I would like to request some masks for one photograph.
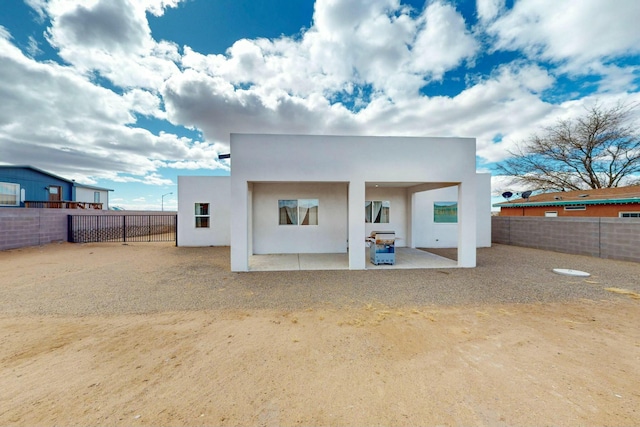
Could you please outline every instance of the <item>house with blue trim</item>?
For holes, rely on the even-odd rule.
[[[22,165],[0,165],[0,207],[52,208],[91,209],[109,210],[109,192],[114,190],[105,188],[78,183],[32,166]]]

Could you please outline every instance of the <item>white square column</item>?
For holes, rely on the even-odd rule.
[[[476,214],[476,186],[474,180],[468,180],[458,184],[458,266],[467,268],[476,267],[476,229],[477,225]]]
[[[230,232],[231,248],[230,254],[231,256],[231,271],[238,272],[249,271],[249,237],[250,223],[248,199],[250,194],[248,190],[248,185],[247,181],[238,179],[231,179],[231,228]]]
[[[350,180],[348,191],[348,234],[349,244],[348,248],[349,256],[349,269],[354,270],[362,270],[366,268],[365,240],[366,236],[364,215],[365,197],[365,183],[362,181],[355,182]]]

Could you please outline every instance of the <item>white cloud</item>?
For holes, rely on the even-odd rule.
[[[560,63],[565,61],[567,70],[578,72],[584,65],[640,52],[640,33],[637,29],[637,19],[640,14],[640,2],[633,0],[619,0],[613,3],[599,0],[582,0],[578,2],[549,0],[521,0],[516,2],[512,10],[504,14],[489,27],[489,32],[497,37],[497,48],[509,50],[523,50],[531,57]]]
[[[434,2],[427,7],[424,12],[424,28],[419,31],[413,48],[412,67],[417,73],[431,75],[434,80],[440,80],[445,72],[458,66],[464,60],[472,59],[478,51],[479,44],[467,30],[464,19],[451,5],[438,2]]]
[[[71,0],[50,0],[49,2],[33,4],[40,11],[44,11],[51,20],[51,26],[47,29],[48,41],[59,51],[59,55],[83,73],[88,74],[95,70],[118,86],[157,89],[168,76],[177,71],[174,61],[179,58],[177,45],[167,42],[156,42],[152,37],[146,17],[146,11],[161,16],[164,7],[172,7],[178,4],[178,0],[173,1],[151,0],[98,0],[79,2]]]
[[[3,161],[10,163],[31,164],[87,183],[97,178],[113,178],[118,173],[129,174],[149,184],[160,185],[168,182],[156,174],[157,169],[177,161],[199,162],[203,167],[216,167],[211,158],[217,158],[216,147],[205,143],[195,143],[189,139],[166,133],[154,135],[148,130],[134,127],[135,118],[132,112],[162,117],[158,95],[139,89],[133,89],[121,95],[93,83],[72,67],[58,65],[52,62],[41,63],[27,57],[8,40],[9,36],[5,31],[0,39],[0,97],[4,100],[0,105],[0,145]]]
[[[494,20],[504,9],[505,7],[505,0],[476,0],[476,4],[477,16],[482,23]]]

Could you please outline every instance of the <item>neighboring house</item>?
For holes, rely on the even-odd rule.
[[[578,217],[640,217],[640,185],[633,186],[569,191],[562,192],[544,193],[531,196],[527,199],[520,199],[494,204],[493,207],[500,207],[500,216],[535,216],[558,217],[567,216]]]
[[[490,246],[490,174],[476,174],[475,138],[438,138],[232,134],[230,148],[232,171],[229,177],[182,176],[178,178],[178,246],[231,245],[231,271],[248,271],[249,256],[255,254],[316,253],[348,253],[349,269],[365,269],[364,244],[366,237],[373,231],[395,231],[399,246],[418,247],[458,247],[458,267],[476,267],[476,246]]]
[[[76,183],[75,181],[66,179],[31,166],[0,165],[0,207],[64,208],[99,209],[107,210],[109,206],[109,192],[114,190]]]

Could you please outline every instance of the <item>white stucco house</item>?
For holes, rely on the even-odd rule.
[[[231,271],[249,271],[249,256],[256,254],[329,253],[347,253],[349,269],[366,269],[365,239],[373,231],[394,231],[398,239],[396,245],[411,247],[458,247],[457,267],[476,267],[476,248],[491,246],[490,226],[490,174],[476,174],[476,143],[472,138],[390,137],[251,134],[232,134],[230,140],[231,176],[179,176],[178,181],[178,246],[231,246]]]

